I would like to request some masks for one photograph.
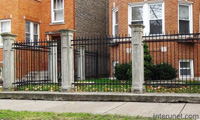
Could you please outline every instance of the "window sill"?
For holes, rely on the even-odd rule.
[[[0,44],[0,49],[3,48],[3,44]]]
[[[54,22],[50,23],[50,25],[62,25],[66,23],[64,22]]]

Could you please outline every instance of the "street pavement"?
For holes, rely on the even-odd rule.
[[[8,100],[2,99],[4,100],[0,100],[0,109],[4,110],[25,111],[31,111],[46,112],[67,113],[69,112],[74,113],[84,113],[101,114],[105,115],[106,114],[115,114],[122,115],[135,116],[152,117],[155,115],[182,115],[199,116],[200,118],[200,104],[179,103],[146,103],[126,102],[94,102],[64,101],[44,101],[36,100],[38,101],[30,100]]]

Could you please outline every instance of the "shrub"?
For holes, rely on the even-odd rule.
[[[130,75],[129,72],[131,68],[131,64],[125,63],[118,65],[115,67],[115,75],[114,73],[115,77],[119,80],[129,80],[130,79]]]
[[[173,79],[177,77],[177,70],[173,67],[171,67],[173,66],[167,63],[164,63],[160,64],[154,65],[152,72],[152,78],[150,79],[157,80],[169,80]]]
[[[152,71],[154,64],[153,66],[152,57],[150,54],[149,47],[145,42],[144,44],[144,79],[146,80],[150,80],[151,78]]]
[[[132,78],[132,62],[131,60],[130,64],[126,63],[119,65],[115,67],[115,77],[119,80],[131,80]],[[151,78],[152,71],[153,67],[152,56],[150,54],[148,45],[145,42],[144,45],[144,79],[146,80],[150,80]]]

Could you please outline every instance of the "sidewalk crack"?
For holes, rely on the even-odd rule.
[[[108,110],[101,114],[104,115],[109,112],[111,111],[124,105],[128,103],[126,102],[113,108]]]
[[[187,104],[186,102],[183,107],[179,113],[178,115],[180,115],[186,106]]]

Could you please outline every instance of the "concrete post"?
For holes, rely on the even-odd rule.
[[[143,93],[144,74],[144,53],[142,40],[144,26],[142,25],[129,25],[130,29],[131,27],[132,43],[132,85],[131,92],[134,93]]]
[[[57,66],[58,66],[57,63],[57,42],[56,41],[52,41],[48,43],[51,49],[50,50],[48,58],[49,56],[48,61],[48,65],[49,63],[48,67],[49,65],[48,70],[49,74],[48,74],[51,81],[55,83],[58,82],[57,69],[58,71]]]
[[[12,48],[12,44],[14,43],[15,39],[17,36],[17,35],[7,33],[3,33],[1,34],[3,41],[3,91],[12,91],[13,89],[13,85],[15,77],[14,75],[14,71],[15,67],[14,64],[15,60],[14,59],[14,50]]]
[[[85,80],[85,46],[80,46],[79,48],[80,54],[78,66],[79,70],[78,74],[80,75],[78,75],[80,78],[80,80]]]
[[[70,40],[73,40],[73,35],[75,31],[73,30],[67,29],[63,29],[58,31],[61,33],[61,67],[62,73],[61,71],[62,76],[62,80],[61,91],[66,92],[71,92],[71,88],[72,84],[74,81],[74,50],[72,45],[70,44],[74,43]]]

